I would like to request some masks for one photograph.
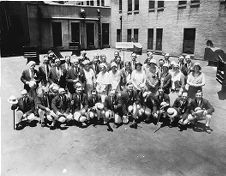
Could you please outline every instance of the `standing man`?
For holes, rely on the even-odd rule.
[[[66,80],[68,84],[67,84],[69,92],[72,94],[75,92],[74,88],[74,84],[78,82],[82,82],[80,83],[85,84],[86,80],[85,75],[83,69],[82,70],[79,66],[79,62],[77,58],[75,58],[71,60],[72,66],[67,73],[66,78]]]
[[[67,87],[66,86],[66,79],[65,81],[66,76],[66,72],[63,68],[62,70],[61,63],[60,59],[57,58],[55,61],[55,67],[54,67],[50,70],[49,77],[50,84],[54,83],[58,85],[63,88]]]
[[[24,84],[24,89],[26,89],[28,93],[31,97],[35,99],[37,94],[36,95],[36,90],[40,81],[41,80],[40,75],[36,69],[35,68],[36,63],[33,61],[31,61],[27,64],[28,68],[28,69],[23,70],[22,74],[20,80],[21,78],[21,80]]]
[[[48,86],[49,79],[48,78],[49,73],[51,69],[51,66],[49,64],[48,56],[44,56],[43,63],[39,68],[39,70],[41,78],[41,85],[46,87],[47,86]]]

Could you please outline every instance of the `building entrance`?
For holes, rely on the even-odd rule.
[[[94,49],[95,48],[94,43],[94,24],[92,23],[86,23],[86,29],[87,43],[87,49]]]
[[[53,45],[54,47],[61,46],[62,46],[62,33],[61,22],[53,22],[52,25],[52,29],[53,41]]]

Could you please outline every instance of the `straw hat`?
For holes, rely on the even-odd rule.
[[[117,64],[114,62],[111,63],[111,69],[113,67],[117,67]]]
[[[8,100],[9,103],[12,104],[17,104],[18,102],[17,98],[13,95],[11,95]]]
[[[178,112],[177,113],[176,109],[172,108],[168,108],[167,111],[167,115],[171,118],[175,118],[173,117],[177,116]]]

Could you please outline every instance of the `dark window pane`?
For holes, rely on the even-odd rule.
[[[134,42],[138,42],[138,36],[139,30],[138,29],[134,29]]]
[[[62,46],[62,31],[61,22],[53,22],[52,25],[52,29],[53,41],[53,45],[54,47],[58,46]]]
[[[131,36],[132,30],[131,29],[127,29],[127,42],[131,42]]]
[[[117,42],[121,42],[121,29],[117,29]]]
[[[72,39],[71,37],[72,42],[79,42],[80,40],[80,28],[79,23],[71,23],[71,35]]]
[[[157,29],[156,30],[156,50],[162,50],[162,39],[163,29],[161,28]]]
[[[187,3],[187,1],[185,0],[179,0],[178,3],[179,5],[183,5]]]
[[[105,6],[105,4],[104,0],[101,0],[101,6]]]
[[[89,1],[87,1],[86,4],[89,5]]]
[[[155,1],[153,0],[149,0],[149,9],[151,9],[155,8]]]
[[[94,6],[94,1],[92,1],[94,0],[90,1],[90,5],[93,6]]]
[[[200,3],[200,0],[191,0],[191,3]]]
[[[148,49],[153,49],[153,36],[154,30],[152,29],[148,29]]]
[[[183,52],[186,53],[190,54],[194,54],[195,42],[195,37],[196,29],[194,28],[186,28],[188,29],[184,29],[184,35],[183,48]]]
[[[122,11],[122,0],[119,0],[119,11]]]
[[[97,0],[97,6],[100,6],[100,0]]]
[[[106,46],[110,45],[109,44],[109,24],[107,23],[103,23],[102,26],[102,44]]]
[[[164,1],[158,1],[158,8],[164,7]]]
[[[139,0],[135,0],[134,2],[135,6],[134,5],[134,10],[139,10]]]
[[[132,11],[132,0],[128,0],[128,11]]]

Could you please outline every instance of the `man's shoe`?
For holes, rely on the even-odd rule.
[[[17,123],[15,129],[18,130],[20,130],[24,128],[24,126],[23,125],[19,123],[18,125]]]
[[[131,128],[137,129],[137,123],[134,123],[130,125],[130,129]]]
[[[209,126],[205,126],[205,131],[209,134],[213,131]]]
[[[45,127],[46,126],[44,122],[42,122],[41,125],[41,127]]]

